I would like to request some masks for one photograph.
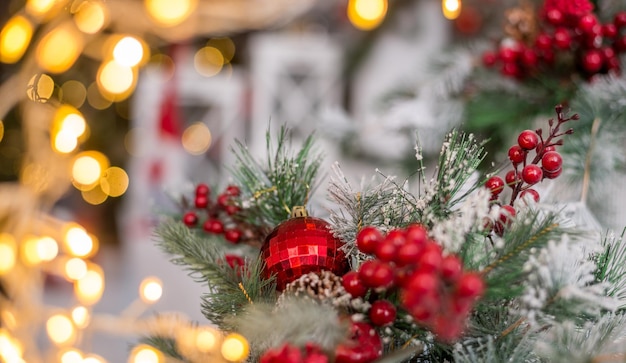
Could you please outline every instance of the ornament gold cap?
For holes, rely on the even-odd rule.
[[[308,215],[308,211],[307,213],[306,207],[302,206],[295,206],[292,208],[291,217],[292,218],[303,217],[307,217]]]

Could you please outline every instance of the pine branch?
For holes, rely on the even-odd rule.
[[[622,310],[626,309],[626,242],[624,239],[624,232],[618,237],[611,233],[602,240],[603,251],[593,257],[596,262],[597,268],[595,272],[595,278],[598,283],[604,283],[608,285],[607,291],[607,295],[616,298],[619,303],[618,309]]]
[[[224,261],[222,252],[209,240],[203,239],[193,233],[180,222],[162,223],[155,232],[161,239],[156,243],[163,251],[173,256],[171,261],[175,264],[183,266],[195,281],[207,284],[210,291],[202,297],[202,309],[205,316],[212,322],[219,325],[224,331],[231,328],[223,323],[226,316],[239,313],[246,306],[253,302],[271,300],[275,289],[273,279],[264,280],[260,278],[262,263],[259,259],[251,263],[249,262],[240,270],[231,267]]]
[[[540,362],[539,358],[532,354],[532,345],[530,340],[526,338],[519,340],[508,337],[504,339],[496,339],[491,336],[484,336],[486,337],[465,340],[454,350],[453,354],[455,363],[499,363],[503,362],[518,363]]]
[[[255,159],[245,145],[238,141],[232,150],[237,159],[236,167],[232,171],[233,175],[242,189],[242,206],[247,210],[245,221],[253,225],[272,228],[289,217],[292,207],[307,204],[310,195],[315,188],[315,179],[322,160],[321,155],[313,151],[314,141],[312,135],[305,140],[301,149],[295,154],[290,150],[291,142],[289,130],[283,126],[278,133],[275,146],[273,145],[269,129],[266,135],[268,158],[264,167]]]
[[[168,357],[173,358],[183,363],[192,363],[184,357],[179,353],[177,348],[175,339],[158,336],[151,336],[140,339],[140,343],[146,344],[155,348],[161,352]]]

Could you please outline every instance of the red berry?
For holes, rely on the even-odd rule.
[[[539,194],[536,190],[532,189],[525,189],[520,195],[521,199],[524,200],[529,197],[530,197],[537,203],[538,203],[540,199],[540,195]]]
[[[441,264],[441,276],[446,282],[453,283],[461,277],[462,273],[463,266],[460,258],[454,255],[449,255],[444,257]]]
[[[502,178],[498,176],[492,176],[486,181],[485,186],[491,191],[492,195],[498,195],[503,191],[505,183],[504,182]]]
[[[188,212],[183,215],[183,223],[187,226],[189,227],[194,226],[197,224],[198,220],[198,218],[195,212]]]
[[[436,317],[433,327],[433,333],[436,335],[438,340],[446,343],[451,344],[461,336],[463,331],[464,326],[462,321],[458,319],[451,319],[449,316],[441,315]]]
[[[555,55],[553,51],[549,49],[547,50],[543,50],[540,55],[544,62],[549,65],[553,65],[555,62]]]
[[[394,305],[390,302],[386,300],[378,300],[373,303],[369,312],[370,321],[377,326],[384,326],[393,323],[396,317],[396,309]]]
[[[515,210],[512,206],[508,205],[503,205],[500,210],[499,220],[494,224],[494,231],[499,235],[503,235],[505,228],[508,228],[512,222],[512,221],[516,214]]]
[[[605,37],[610,38],[614,38],[618,33],[617,28],[614,24],[608,23],[603,25],[602,26],[602,35]]]
[[[359,231],[356,238],[356,244],[359,250],[364,253],[368,254],[372,254],[375,252],[377,244],[383,240],[383,236],[381,232],[375,227],[371,226],[366,226]]]
[[[366,287],[375,288],[383,288],[383,289],[391,287],[394,281],[394,273],[391,266],[383,262],[375,260],[368,260],[361,265],[359,271],[359,278]]]
[[[545,171],[544,176],[549,179],[554,179],[558,177],[562,172],[562,168],[555,171],[550,172],[546,172]]]
[[[509,47],[501,47],[499,50],[499,58],[505,63],[513,63],[515,62],[517,58],[519,53],[516,49]]]
[[[418,266],[421,271],[435,272],[440,270],[443,257],[442,256],[442,248],[436,242],[431,242],[426,244],[418,260]]]
[[[406,242],[414,242],[422,246],[428,239],[428,231],[423,225],[419,224],[412,224],[406,228],[405,233],[405,238]]]
[[[562,158],[560,154],[555,151],[551,151],[545,153],[542,158],[542,166],[543,170],[549,172],[553,172],[561,168],[562,164]]]
[[[538,62],[538,58],[537,54],[533,49],[527,48],[522,52],[521,57],[521,63],[527,67],[531,68],[536,66]]]
[[[558,25],[562,24],[564,20],[564,16],[562,12],[558,9],[556,8],[552,8],[547,11],[545,15],[548,22],[553,25]]]
[[[543,177],[543,173],[541,168],[535,164],[531,164],[526,166],[522,169],[522,179],[527,183],[531,185],[533,185],[541,181]]]
[[[224,228],[223,224],[220,220],[216,219],[207,219],[203,225],[203,229],[207,232],[215,234],[220,234],[224,232]]]
[[[614,49],[610,47],[605,47],[600,50],[605,63],[609,60],[616,57],[616,53]]]
[[[553,145],[548,146],[544,146],[544,144],[542,141],[537,147],[537,152],[540,153],[544,152],[543,153],[556,150],[556,147]]]
[[[239,196],[241,192],[239,187],[235,185],[228,185],[224,193],[225,194],[231,196]]]
[[[243,233],[240,230],[236,229],[228,229],[224,231],[224,238],[228,241],[235,244],[239,242]]]
[[[228,264],[231,268],[235,268],[237,266],[244,266],[245,262],[243,258],[240,256],[231,254],[227,254],[226,256],[225,254],[225,259]]]
[[[617,57],[613,57],[605,60],[605,64],[608,70],[619,71],[620,67],[621,69],[621,64],[618,58]]]
[[[483,294],[485,287],[484,283],[482,279],[479,274],[473,273],[464,273],[459,280],[457,284],[456,291],[456,296],[460,298],[465,298],[472,299],[478,297]]]
[[[419,271],[414,274],[410,278],[407,284],[407,289],[419,296],[437,294],[439,289],[440,284],[439,280],[435,274],[430,272]]]
[[[217,199],[217,203],[220,207],[224,208],[228,205],[231,204],[231,200],[230,196],[224,193],[222,194],[220,194]]]
[[[210,195],[210,188],[205,184],[201,183],[196,186],[195,195],[198,196],[202,195],[206,196]]]
[[[598,21],[595,15],[591,13],[587,14],[586,14],[579,18],[577,26],[583,33],[588,33],[592,32],[593,27],[598,24]]]
[[[507,186],[514,188],[519,181],[521,180],[519,177],[518,173],[514,170],[509,170],[511,171],[508,171],[505,177],[505,181]]]
[[[525,159],[526,155],[526,152],[518,145],[512,145],[508,151],[508,156],[511,161],[514,165],[522,163]]]
[[[516,78],[521,76],[521,71],[517,63],[511,62],[507,62],[502,65],[501,72],[504,76],[513,77],[511,78]]]
[[[492,66],[496,63],[497,59],[497,57],[495,53],[491,51],[485,51],[482,56],[482,60],[483,64],[487,67],[491,67]]]
[[[416,263],[419,257],[424,246],[424,243],[419,243],[414,240],[409,240],[403,245],[398,249],[395,262],[399,266],[404,266]]]
[[[194,202],[196,208],[206,208],[208,205],[208,201],[209,201],[206,195],[197,195]]]
[[[551,49],[552,45],[552,40],[550,36],[544,33],[540,33],[537,37],[535,41],[535,46],[539,49],[543,50],[547,50]]]
[[[376,245],[375,256],[382,261],[387,262],[391,262],[395,260],[399,246],[395,243],[393,239],[386,238]]]
[[[231,216],[236,214],[241,210],[237,205],[231,204],[229,204],[225,206],[224,209],[228,215],[232,215]]]
[[[364,297],[368,290],[363,284],[359,278],[359,273],[356,271],[351,271],[347,273],[342,277],[342,284],[344,288],[353,298]]]
[[[614,49],[615,47],[616,52],[622,52],[626,51],[626,36],[622,36],[617,39],[614,44]]]
[[[582,65],[585,70],[590,73],[596,73],[601,70],[603,61],[602,57],[602,53],[597,50],[593,49],[587,51],[583,54]]]
[[[518,137],[518,144],[522,149],[527,150],[531,150],[535,149],[539,142],[539,138],[536,132],[531,130],[522,131]],[[510,151],[509,154],[510,157]]]
[[[395,229],[388,232],[384,239],[390,241],[397,247],[404,245],[405,241],[406,241],[405,236],[405,231],[399,229]]]
[[[618,29],[625,26],[626,24],[626,11],[621,11],[617,13],[616,13],[614,17],[614,23],[615,25]]]
[[[554,37],[554,43],[557,48],[565,50],[570,48],[572,41],[571,36],[568,30],[564,28],[559,28],[555,30]]]

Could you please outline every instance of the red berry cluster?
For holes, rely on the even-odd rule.
[[[579,116],[575,114],[569,117],[563,114],[563,106],[558,104],[555,108],[557,115],[556,125],[553,118],[549,120],[549,133],[545,139],[541,128],[534,131],[530,130],[523,131],[519,134],[516,145],[511,146],[508,151],[508,156],[513,168],[507,172],[504,180],[499,176],[493,176],[486,181],[485,185],[491,192],[492,200],[497,202],[506,185],[512,189],[511,199],[508,205],[503,205],[500,219],[494,226],[497,233],[501,234],[516,212],[513,206],[516,199],[521,196],[523,198],[530,196],[538,203],[540,199],[539,193],[532,187],[544,179],[553,179],[562,174],[562,156],[556,151],[556,147],[562,145],[564,140],[559,137],[573,133],[573,129],[560,130],[561,125],[572,120],[578,120]]]
[[[362,229],[357,236],[356,243],[360,251],[367,254],[372,254],[377,258],[363,262],[358,271],[352,271],[343,276],[343,287],[354,297],[365,297],[370,288],[377,292],[382,292],[397,288],[399,292],[402,306],[415,320],[435,333],[440,340],[449,342],[459,337],[464,327],[464,322],[477,298],[484,292],[485,286],[479,274],[463,271],[463,262],[455,255],[444,256],[441,246],[429,238],[425,227],[416,223],[404,229],[391,230],[384,236],[377,228],[369,226]],[[376,326],[384,326],[393,323],[396,317],[396,307],[387,300],[375,300],[369,312],[369,320]]]
[[[222,234],[226,240],[232,243],[239,243],[242,238],[242,232],[234,218],[241,211],[238,206],[237,199],[240,195],[240,189],[234,185],[227,186],[223,193],[219,194],[214,202],[211,199],[211,189],[205,184],[200,184],[196,185],[193,209],[183,214],[183,223],[189,227],[195,227],[202,223],[202,229],[208,233],[213,234]],[[201,217],[205,219],[201,221]]]
[[[620,72],[619,53],[626,51],[626,11],[617,12],[612,21],[602,24],[593,12],[593,5],[586,0],[577,1],[583,3],[569,9],[567,1],[559,2],[546,0],[544,6],[539,13],[540,32],[530,40],[524,41],[512,39],[507,43],[502,44],[497,52],[489,51],[483,53],[483,63],[489,67],[499,65],[501,73],[506,76],[518,79],[534,75],[540,71],[564,66],[562,62],[556,62],[557,58],[567,59],[573,56],[573,62],[578,72],[588,78],[600,73]]]
[[[329,361],[328,357],[323,353],[320,347],[312,343],[307,343],[303,350],[296,346],[286,343],[280,347],[267,350],[260,358],[260,363],[328,363]]]

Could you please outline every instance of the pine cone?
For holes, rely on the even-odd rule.
[[[505,33],[515,39],[528,45],[533,43],[539,31],[535,14],[535,10],[532,4],[527,1],[525,1],[518,7],[507,10],[505,16],[506,18]]]
[[[320,301],[325,303],[329,303],[337,307],[348,307],[351,302],[351,295],[347,293],[342,284],[342,278],[329,271],[322,271],[318,273],[313,272],[303,275],[298,279],[287,284],[278,300],[279,306],[287,298],[291,296],[302,298],[309,298]]]

